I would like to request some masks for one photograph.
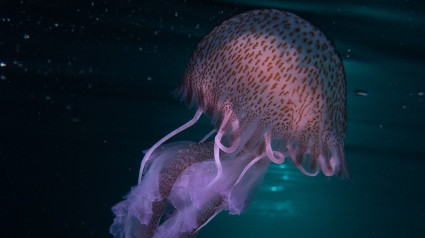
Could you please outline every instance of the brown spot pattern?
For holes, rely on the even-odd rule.
[[[252,135],[257,140],[263,140],[265,132],[271,134],[272,138],[280,143],[282,150],[294,151],[291,157],[298,166],[302,166],[304,154],[310,154],[315,160],[307,166],[314,170],[320,166],[326,175],[344,173],[349,176],[345,163],[344,148],[344,141],[346,113],[346,85],[343,65],[332,44],[319,29],[300,17],[285,11],[270,9],[264,9],[246,12],[233,17],[216,27],[198,44],[188,64],[179,90],[183,98],[193,104],[197,104],[214,119],[222,117],[225,105],[231,105],[232,110],[238,118],[242,137],[244,129],[255,126],[261,134]],[[322,161],[319,166],[316,165],[321,155]],[[220,127],[219,118],[216,122],[216,128]]]

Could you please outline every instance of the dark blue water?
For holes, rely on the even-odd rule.
[[[109,237],[108,230],[113,218],[110,208],[136,183],[142,152],[167,133],[190,119],[194,112],[174,97],[173,90],[179,85],[186,63],[197,43],[215,26],[232,15],[255,8],[273,7],[292,11],[318,26],[333,40],[345,66],[348,90],[346,147],[347,159],[353,180],[344,180],[322,176],[306,177],[290,164],[271,166],[253,204],[240,217],[221,213],[200,232],[199,237],[421,237],[425,235],[425,177],[422,172],[425,165],[425,7],[420,1],[146,1],[121,1],[1,1],[0,7],[0,95],[1,217],[0,237]],[[199,124],[172,140],[198,140],[212,128],[209,119],[204,117]]]

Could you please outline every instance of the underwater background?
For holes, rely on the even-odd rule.
[[[194,111],[172,93],[179,84],[189,57],[199,41],[216,25],[233,15],[256,8],[277,8],[293,12],[317,26],[333,41],[344,63],[347,79],[347,129],[345,143],[347,163],[352,176],[351,180],[323,176],[308,177],[297,170],[288,159],[283,165],[271,165],[252,205],[241,215],[232,216],[223,211],[199,232],[199,237],[425,237],[425,231],[425,63],[425,4],[414,0],[307,1],[145,1],[141,0],[103,1],[7,1],[0,2],[0,94],[1,222],[0,237],[111,237],[108,231],[113,219],[111,208],[136,184],[142,152],[168,133],[193,117]],[[171,139],[198,141],[213,128],[208,117],[203,116],[198,124]]]

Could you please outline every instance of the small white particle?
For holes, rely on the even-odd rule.
[[[361,90],[354,90],[354,93],[358,96],[368,96],[368,95],[367,91]]]
[[[0,62],[0,67],[6,67],[8,65],[6,63],[2,62]]]
[[[424,92],[418,92],[417,95],[420,96],[424,96],[425,95]]]
[[[28,34],[24,34],[24,39],[29,39],[30,37],[30,35]]]
[[[152,77],[148,76],[147,79],[149,81],[153,80],[152,79]]]

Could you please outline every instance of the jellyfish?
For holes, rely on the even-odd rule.
[[[138,181],[124,200],[112,208],[115,216],[110,232],[116,237],[196,237],[200,229],[224,209],[231,214],[240,214],[248,208],[260,185],[270,163],[282,164],[288,157],[300,171],[309,176],[316,176],[320,171],[327,176],[350,177],[345,159],[344,142],[346,111],[346,85],[343,65],[331,41],[316,27],[293,13],[274,9],[262,9],[245,12],[230,18],[219,25],[203,38],[194,51],[188,63],[180,86],[177,91],[190,106],[198,108],[193,118],[167,135],[147,150],[141,163]],[[203,113],[211,119],[214,129],[198,142],[183,141],[165,144],[168,139],[196,123]]]

